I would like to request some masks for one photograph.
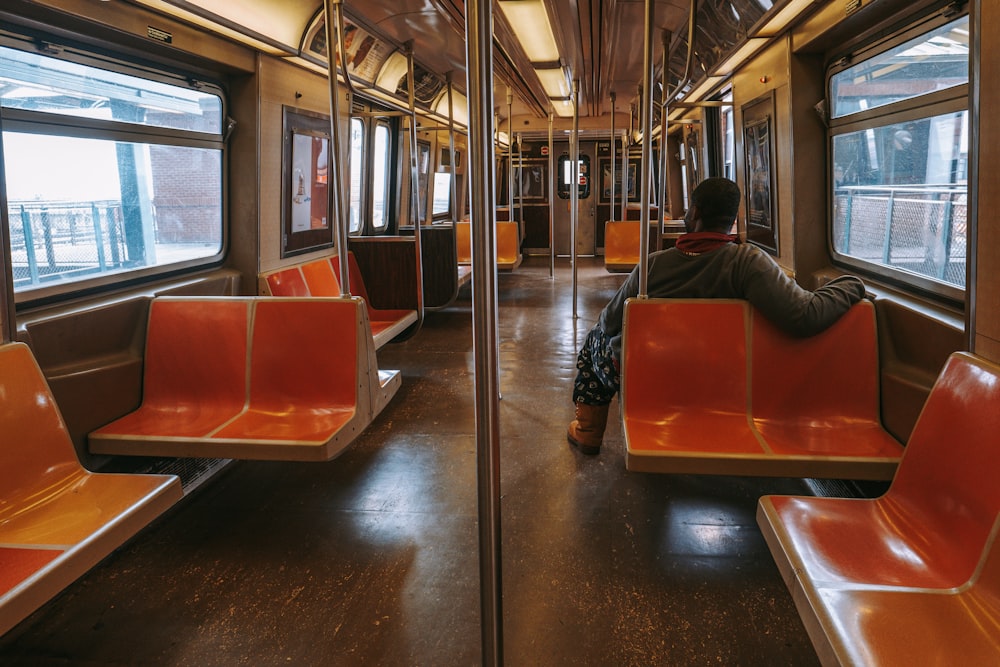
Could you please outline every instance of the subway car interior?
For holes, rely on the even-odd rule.
[[[4,0],[0,23],[0,665],[980,665],[1000,662],[1000,353],[1000,235],[984,212],[1000,208],[1000,115],[980,112],[1000,102],[1000,3],[983,0]],[[828,294],[847,283],[864,288],[821,328],[792,335],[775,323],[768,299],[662,291],[650,267],[716,252],[721,244],[771,268],[797,294]],[[593,442],[577,396],[611,303],[621,304],[620,342],[600,376],[614,390]],[[710,179],[739,189],[736,221],[707,247],[700,189]]]

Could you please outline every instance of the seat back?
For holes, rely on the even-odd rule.
[[[18,495],[19,491],[39,486],[45,478],[60,478],[82,469],[68,431],[45,379],[29,348],[24,343],[14,343],[0,345],[0,431],[3,435],[0,446],[0,498],[9,499]]]
[[[259,281],[261,294],[268,296],[281,296],[285,297],[298,296],[309,296],[310,292],[305,280],[298,266],[293,266],[264,274]]]
[[[471,263],[471,223],[468,221],[455,222],[457,257],[458,264],[467,264]]]
[[[936,524],[927,533],[947,535],[952,543],[965,545],[961,551],[972,561],[962,564],[971,572],[1000,510],[1000,486],[995,478],[1000,467],[1000,448],[997,435],[1000,429],[1000,367],[964,351],[951,354],[933,387],[907,444],[896,475],[886,496],[912,508],[928,522]]]
[[[259,300],[256,304],[251,352],[250,385],[250,403],[253,408],[281,412],[297,407],[341,407],[357,404],[358,382],[358,309],[364,306],[356,299],[307,298],[293,299]]]
[[[151,302],[146,344],[143,378],[143,404],[148,407],[207,403],[230,406],[238,411],[246,402],[246,359],[252,298],[206,298],[160,297]]]
[[[745,301],[724,299],[630,299],[625,306],[621,393],[625,418],[662,419],[673,413],[704,410],[707,405],[715,412],[746,413],[748,401],[746,326],[748,306]]]
[[[874,305],[868,301],[862,301],[853,307],[827,330],[811,337],[798,338],[783,333],[756,309],[752,310],[751,408],[755,420],[783,420],[794,414],[797,419],[830,424],[861,421],[879,423],[878,356]]]
[[[639,262],[640,239],[640,221],[607,221],[605,225],[605,264],[611,266],[634,265]]]
[[[301,266],[302,273],[310,296],[323,297],[341,297],[341,289],[338,278],[334,273],[332,264],[324,258],[306,263]]]
[[[496,226],[496,239],[497,265],[507,264],[505,265],[516,264],[520,256],[520,250],[518,240],[518,222],[497,221]]]

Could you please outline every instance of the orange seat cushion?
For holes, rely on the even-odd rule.
[[[749,425],[747,386],[747,354],[745,333],[746,303],[732,300],[676,301],[650,299],[630,300],[626,306],[622,390],[624,428],[629,451],[652,455],[683,452],[701,452],[735,454],[762,454],[761,446]]]
[[[249,407],[244,413],[213,435],[220,439],[277,440],[295,442],[325,442],[354,415],[357,408],[358,377],[357,356],[357,301],[324,298],[288,301],[260,300],[256,305],[251,353]],[[288,340],[288,330],[296,331],[295,340]],[[337,332],[337,340],[332,345],[330,331]]]

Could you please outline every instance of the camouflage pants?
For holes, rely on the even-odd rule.
[[[595,326],[588,334],[583,346],[578,355],[577,366],[578,370],[573,389],[573,402],[591,405],[608,405],[620,388],[620,374],[613,357],[608,338],[599,326]]]

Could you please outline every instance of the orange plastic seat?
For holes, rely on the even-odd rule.
[[[301,270],[308,288],[308,296],[325,297],[338,297],[342,295],[341,287],[338,278],[334,273],[331,263],[323,259],[311,261],[301,265]],[[301,296],[296,294],[287,294],[287,296]]]
[[[1000,548],[994,533],[975,572],[967,582],[954,589],[830,586],[819,589],[822,640],[817,647],[828,664],[865,666],[878,665],[1000,665]]]
[[[816,336],[798,339],[785,336],[743,300],[633,299],[626,304],[623,344],[622,403],[628,469],[649,472],[883,479],[891,478],[903,449],[882,427],[878,415],[876,332],[872,304],[859,304],[830,329]]]
[[[757,519],[820,656],[845,651],[841,643],[858,639],[845,634],[855,626],[857,613],[876,614],[877,608],[851,606],[871,602],[865,594],[843,593],[837,589],[895,588],[900,589],[934,589],[930,596],[954,592],[971,580],[988,545],[995,540],[996,521],[1000,511],[1000,488],[994,477],[1000,461],[995,434],[1000,426],[1000,367],[967,353],[952,354],[937,380],[912,433],[889,490],[875,499],[850,499],[785,496],[765,496],[759,500]],[[996,610],[995,588],[986,591],[986,610]],[[870,622],[868,628],[887,627],[888,618]],[[882,639],[873,634],[870,642],[881,645]],[[996,614],[986,616],[996,629]],[[889,659],[884,664],[907,664]]]
[[[0,455],[0,566],[0,635],[11,628],[147,525],[183,496],[177,476],[92,473],[82,467],[68,432],[44,378],[27,345],[12,342],[0,347],[0,431],[5,435]]]
[[[757,310],[752,309],[751,408],[754,424],[772,454],[787,464],[786,473],[791,476],[820,476],[856,479],[891,479],[904,449],[882,426],[879,414],[879,369],[875,314],[872,302],[864,301],[857,304],[825,332],[806,338],[796,338],[783,333]]]
[[[515,269],[520,265],[522,258],[520,251],[518,236],[518,223],[513,221],[498,221],[495,228],[496,240],[497,266],[498,270],[511,271]]]
[[[353,253],[348,252],[348,271],[351,293],[362,298],[367,306],[369,322],[377,350],[417,322],[417,314],[415,310],[399,309],[380,309],[372,306],[361,272]],[[333,268],[334,275],[339,275],[339,257],[335,256],[328,260]]]
[[[621,397],[628,469],[638,471],[724,473],[743,466],[762,455],[762,447],[751,427],[748,411],[747,353],[745,327],[749,304],[738,300],[696,300],[634,299],[627,302],[625,311]]]
[[[358,310],[361,306],[357,300],[308,298],[295,300],[263,300],[256,302],[249,368],[250,384],[247,409],[213,434],[208,449],[224,443],[254,443],[255,458],[282,458],[292,451],[295,460],[330,460],[350,442],[369,424],[367,382],[359,383],[359,333]],[[329,345],[329,331],[337,331],[337,345]]]
[[[142,403],[137,410],[90,434],[91,442],[142,437],[161,439],[165,437],[192,438],[208,437],[223,424],[234,418],[244,410],[246,399],[246,361],[252,301],[247,299],[158,299],[151,301],[144,361]],[[93,451],[113,453],[99,448]]]
[[[364,302],[359,298],[160,298],[153,300],[147,336],[147,366],[143,404],[137,410],[89,434],[90,447],[95,453],[278,460],[330,460],[346,447],[386,405],[401,385],[398,371],[378,371]]]
[[[261,284],[263,294],[278,296],[310,296],[310,290],[298,266],[296,266],[272,272],[264,275]]]
[[[971,576],[1000,508],[1000,487],[994,480],[1000,457],[995,436],[1000,423],[1000,368],[966,353],[953,353],[933,388],[908,443],[888,492],[876,499],[847,499],[765,495],[758,506],[758,519],[779,563],[787,563],[797,575],[797,580],[943,588],[959,586]]]
[[[457,255],[457,260],[459,265],[471,264],[471,223],[468,221],[455,222]]]
[[[641,222],[637,221],[609,221],[605,223],[604,250],[604,256],[605,268],[610,272],[631,272],[639,260]]]

